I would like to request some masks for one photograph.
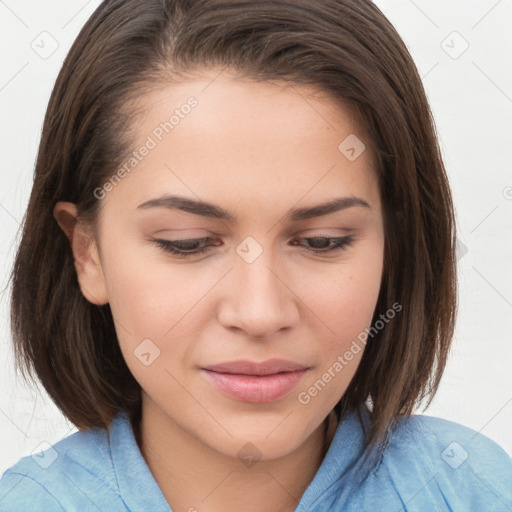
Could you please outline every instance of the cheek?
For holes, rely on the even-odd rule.
[[[110,254],[105,253],[104,269],[110,305],[114,317],[117,336],[123,356],[131,372],[145,390],[155,390],[159,382],[169,386],[170,372],[185,386],[191,376],[182,370],[195,362],[195,352],[197,344],[212,318],[209,299],[213,297],[212,292],[223,273],[215,269],[209,272],[194,265],[167,261],[165,255],[158,254],[158,258],[148,259],[148,252],[140,242],[138,246],[117,244]]]
[[[211,284],[202,280],[190,280],[190,272],[184,271],[182,266],[162,265],[161,260],[158,264],[147,260],[143,251],[138,247],[122,248],[118,246],[118,252],[105,255],[104,272],[111,310],[114,317],[119,341],[122,349],[132,351],[145,339],[151,339],[159,349],[163,349],[165,343],[177,336],[183,337],[183,330],[187,328],[188,314],[200,298],[211,288]]]
[[[367,329],[370,328],[379,293],[382,273],[382,254],[376,246],[375,251],[367,251],[339,266],[339,270],[333,272],[331,268],[329,279],[316,280],[316,286],[312,281],[309,288],[314,292],[308,292],[308,305],[323,322],[315,322],[319,330],[315,329],[316,338],[319,347],[317,372],[304,390],[307,399],[321,394],[322,399],[314,403],[320,406],[320,402],[333,406],[344,393],[356,371],[360,362],[366,346]]]
[[[305,274],[307,278],[299,284],[302,290],[301,297],[305,297],[304,302],[316,315],[319,320],[323,339],[332,341],[334,345],[349,342],[371,323],[379,293],[382,274],[382,260],[379,256],[379,251],[375,251],[373,256],[357,256],[348,261],[332,266],[322,275]]]
[[[146,325],[148,330],[154,331],[160,327],[165,331],[169,329],[174,319],[187,303],[193,300],[201,290],[194,290],[190,276],[193,271],[190,266],[168,262],[164,255],[141,240],[118,238],[116,243],[104,249],[104,256],[102,260],[106,285],[112,310],[117,313],[117,320],[135,324],[144,331]]]
[[[188,352],[193,346],[192,340],[198,336],[198,331],[201,327],[200,322],[192,322],[194,316],[189,314],[196,303],[212,286],[208,283],[194,283],[198,286],[191,286],[190,277],[177,266],[173,271],[161,265],[152,265],[136,258],[133,252],[129,258],[117,257],[115,265],[107,269],[110,305],[115,321],[115,328],[121,352],[131,373],[145,391],[151,394],[160,389],[168,390],[173,381],[171,376],[176,375],[180,382],[186,382],[185,377],[175,370],[182,361],[188,360]]]
[[[358,367],[365,349],[366,333],[370,327],[380,288],[382,266],[378,257],[360,258],[350,264],[342,265],[334,278],[332,271],[330,279],[311,281],[307,297],[307,305],[316,313],[314,330],[317,347],[317,362],[315,372],[299,391],[297,396],[298,402],[304,406],[312,407],[325,414],[335,405],[344,394]]]

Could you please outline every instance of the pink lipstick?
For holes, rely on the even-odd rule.
[[[215,388],[227,397],[240,401],[252,403],[267,403],[279,400],[289,393],[301,380],[309,368],[302,364],[280,359],[274,359],[263,362],[239,361],[228,362],[201,368],[201,372]]]

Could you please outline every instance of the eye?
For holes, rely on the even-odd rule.
[[[214,244],[206,244],[213,239],[210,237],[203,237],[203,238],[183,240],[166,240],[158,239],[154,240],[157,246],[165,251],[177,256],[185,258],[189,256],[202,254],[208,251],[214,245],[219,245],[218,243]],[[312,253],[334,253],[344,250],[353,243],[353,236],[347,236],[343,237],[312,237],[295,239],[291,245],[305,245],[295,243],[296,240],[303,240],[309,245],[305,248]]]
[[[310,237],[301,239],[308,242],[308,244],[312,244],[312,248],[307,247],[311,252],[318,253],[329,253],[338,252],[344,250],[348,247],[353,243],[353,236],[347,236],[343,237]]]
[[[165,251],[181,257],[186,257],[189,255],[195,255],[204,253],[212,246],[208,245],[202,246],[200,245],[213,239],[209,237],[203,237],[203,238],[183,240],[163,240],[159,239],[155,240],[157,246],[161,248]],[[196,248],[199,244],[200,246]]]

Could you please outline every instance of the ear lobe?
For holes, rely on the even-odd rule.
[[[100,305],[108,303],[108,296],[98,251],[96,243],[89,228],[79,221],[78,222],[76,205],[68,202],[58,202],[55,207],[53,214],[57,222],[69,240],[73,254],[75,267],[79,283],[82,293],[87,300],[93,304]]]

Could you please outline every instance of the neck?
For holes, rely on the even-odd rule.
[[[173,510],[200,510],[204,512],[228,512],[243,509],[247,512],[261,512],[271,510],[278,512],[293,512],[304,492],[313,479],[329,447],[337,427],[336,415],[333,410],[320,426],[295,450],[282,457],[270,460],[261,460],[251,466],[245,466],[237,459],[218,452],[181,428],[166,415],[152,407],[144,407],[140,425],[134,425],[134,433],[141,452],[164,496]]]

